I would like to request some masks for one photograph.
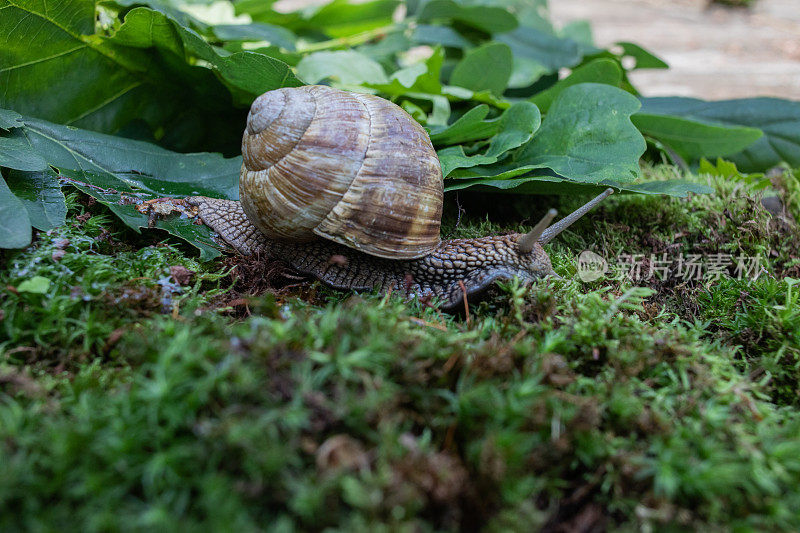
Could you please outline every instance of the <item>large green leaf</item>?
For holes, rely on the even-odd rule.
[[[0,146],[2,149],[0,152],[0,166],[25,171],[32,171],[43,170],[48,167],[47,161],[36,153],[29,150],[29,147],[26,139],[21,137],[15,137],[4,139]]]
[[[58,178],[50,168],[43,172],[31,172],[9,171],[7,179],[7,184],[16,197],[21,201],[28,214],[31,225],[37,229],[45,231],[55,228],[64,224],[67,211],[65,200]]]
[[[95,9],[93,0],[0,0],[0,105],[28,115],[101,132],[130,134],[131,123],[147,124],[144,137],[157,138],[165,145],[188,149],[211,145],[233,151],[244,120],[244,112],[234,109],[230,93],[234,93],[238,103],[245,104],[256,95],[270,88],[299,84],[285,64],[265,55],[247,51],[225,56],[219,54],[194,31],[184,27],[163,13],[140,7],[128,12],[122,25],[108,38],[95,33]],[[203,66],[196,65],[198,59],[203,61]]]
[[[546,113],[557,96],[567,88],[582,83],[601,83],[619,87],[622,81],[623,73],[618,62],[610,59],[596,59],[575,69],[570,75],[559,81],[551,87],[538,93],[529,100],[537,105],[541,111]]]
[[[800,102],[786,100],[775,98],[754,98],[709,102],[692,98],[672,97],[642,99],[642,113],[656,115],[681,117],[712,125],[741,126],[760,129],[765,134],[745,149],[727,158],[735,162],[740,169],[746,172],[759,172],[764,171],[784,161],[793,166],[800,166]]]
[[[4,180],[0,178],[0,248],[21,248],[26,246],[30,243],[32,234],[30,221],[26,210],[22,202],[13,194]]]
[[[450,101],[459,102],[469,100],[487,103],[501,109],[507,108],[512,104],[486,90],[474,91],[462,87],[443,85],[440,80],[444,57],[444,51],[440,46],[433,50],[432,55],[423,63],[417,63],[397,71],[390,76],[387,83],[379,84],[364,84],[367,88],[375,90],[393,100],[402,97],[418,100],[426,100],[431,102],[432,111],[424,122],[429,126],[446,126],[451,113]]]
[[[482,153],[467,155],[462,145],[447,147],[437,152],[442,166],[443,176],[447,177],[455,169],[493,164],[505,157],[508,152],[529,141],[541,124],[541,116],[537,107],[529,102],[519,102],[504,111],[499,118],[488,121],[481,120],[486,116],[487,106],[478,106],[452,125],[442,130],[432,137],[440,144],[448,140],[479,139],[474,135],[481,135],[485,138],[491,136],[487,149]]]
[[[576,182],[556,176],[546,175],[507,179],[485,178],[450,180],[445,186],[445,191],[450,192],[468,188],[479,190],[512,192],[516,194],[597,194],[610,186],[620,191],[630,193],[684,197],[690,194],[709,194],[714,191],[713,187],[684,180],[669,180],[638,183],[626,183],[622,184],[612,181],[605,181],[597,184]]]
[[[639,112],[632,116],[632,120],[642,133],[661,141],[672,149],[686,161],[695,161],[702,157],[710,157],[725,156],[739,152],[760,138],[763,134],[761,130],[755,128],[715,125],[686,118],[673,116],[652,114]]]
[[[271,57],[253,52],[240,52],[230,55],[221,55],[193,30],[182,26],[177,22],[162,13],[145,8],[137,8],[127,14],[124,22],[110,40],[114,44],[140,48],[155,48],[172,53],[186,61],[193,57],[208,62],[227,85],[244,92],[246,96],[241,103],[248,104],[256,96],[268,90],[281,87],[303,85],[294,76],[286,64]]]
[[[507,10],[499,7],[479,5],[467,5],[459,4],[451,0],[431,0],[425,4],[422,10],[417,17],[418,21],[422,22],[441,21],[439,22],[457,21],[488,33],[503,33],[517,28],[518,24],[516,17]]]
[[[485,139],[495,134],[497,130],[498,120],[484,120],[489,113],[489,107],[483,103],[474,107],[457,120],[450,125],[433,128],[429,130],[431,141],[438,146],[443,146],[457,144],[480,139]]]
[[[412,33],[411,40],[417,44],[440,45],[445,47],[462,48],[468,48],[472,46],[472,43],[453,28],[446,26],[419,24],[413,28]]]
[[[88,42],[84,36],[94,33],[94,2],[90,0],[41,1],[23,0],[0,0],[0,84],[4,89],[0,94],[0,107],[10,107],[24,113],[43,117],[63,123],[78,124],[84,127],[114,131],[136,116],[154,119],[158,109],[148,113],[148,109],[159,100],[146,88],[146,84],[130,70],[130,57],[125,57],[125,66],[116,58],[105,53],[112,52],[96,41]]]
[[[20,114],[14,111],[5,109],[0,109],[0,129],[7,130],[20,125],[17,121],[22,118]]]
[[[295,50],[296,36],[290,31],[282,27],[261,23],[252,23],[248,24],[221,24],[213,26],[212,31],[217,38],[223,41],[264,41],[286,49],[291,51]]]
[[[489,157],[483,154],[466,155],[463,146],[459,145],[445,148],[436,152],[439,159],[442,170],[442,174],[445,178],[455,170],[461,168],[492,164],[497,161],[497,157]]]
[[[436,95],[442,95],[442,84],[440,80],[440,75],[444,59],[444,51],[438,46],[424,63],[417,63],[394,72],[386,83],[378,84],[366,84],[366,86],[375,89],[392,97],[402,96],[410,93]]]
[[[38,1],[28,0],[0,0],[0,85],[5,88],[0,94],[0,106],[12,108],[22,113],[98,131],[115,132],[134,120],[144,120],[152,130],[178,122],[180,117],[191,105],[197,91],[202,90],[222,101],[228,97],[224,88],[207,69],[185,67],[187,77],[193,76],[193,84],[181,87],[175,78],[181,76],[178,69],[166,69],[153,57],[140,51],[116,47],[94,36],[94,2],[89,0]],[[213,110],[219,109],[220,105],[211,105],[207,123],[214,125]],[[195,129],[197,140],[203,136],[203,124]]]
[[[17,122],[20,126],[0,136],[0,152],[6,142],[26,139],[29,151],[38,155],[59,171],[60,175],[70,179],[72,184],[103,202],[130,227],[137,229],[149,226],[152,221],[135,209],[134,203],[159,197],[181,197],[200,194],[232,199],[238,198],[238,176],[242,158],[225,159],[218,154],[205,153],[183,154],[172,152],[152,144],[54,124],[39,119],[23,118]],[[218,253],[210,243],[210,232],[202,226],[197,226],[190,220],[173,217],[166,220],[154,220],[155,225],[187,240],[200,249],[202,258],[208,258]]]
[[[510,48],[502,43],[487,43],[467,53],[461,61],[455,66],[450,79],[451,84],[466,88],[475,91],[487,90],[496,95],[502,95],[506,88],[513,68],[513,58]]]
[[[513,53],[515,61],[519,59],[526,59],[534,61],[543,66],[550,72],[557,72],[560,68],[576,66],[580,61],[581,54],[578,44],[571,39],[560,37],[540,29],[525,26],[521,26],[513,31],[497,36],[496,40],[508,45]]]
[[[578,189],[580,184],[614,186],[632,191],[641,186],[628,184],[638,175],[638,161],[645,148],[644,138],[631,122],[630,117],[639,107],[639,101],[628,93],[612,86],[596,84],[579,84],[563,90],[553,104],[542,125],[530,141],[517,150],[509,161],[486,163],[478,159],[464,160],[457,152],[452,153],[454,168],[445,184],[445,190],[456,190],[471,187],[490,187],[514,190],[521,193],[534,193],[542,191],[538,182],[559,183],[559,192]],[[667,188],[661,194],[677,194],[681,189]],[[474,123],[478,113],[468,119]]]
[[[279,12],[273,9],[274,1],[258,0],[237,0],[235,4],[236,12],[250,15],[254,21],[277,25],[288,29],[296,33],[313,32],[322,32],[331,37],[342,37],[392,24],[392,16],[400,0],[375,0],[355,3],[345,0],[335,0],[324,5],[295,4],[297,9],[291,12]]]
[[[358,85],[366,83],[377,84],[387,83],[388,79],[381,65],[367,56],[355,51],[348,50],[346,51],[325,51],[308,54],[297,64],[297,74],[308,83],[314,84],[329,78],[343,85]]]
[[[0,137],[0,150],[6,142],[25,138],[30,151],[39,155],[51,166],[61,170],[67,169],[101,175],[111,175],[121,181],[139,187],[152,189],[156,194],[173,195],[210,194],[223,198],[237,198],[237,178],[242,158],[225,159],[218,154],[204,153],[182,154],[170,151],[149,143],[122,138],[55,124],[35,118],[24,118],[21,126]],[[168,191],[163,182],[170,183]]]
[[[612,180],[622,183],[632,181],[639,173],[638,162],[646,147],[643,137],[630,120],[630,116],[640,108],[639,100],[619,88],[601,84],[585,83],[566,88],[554,101],[541,127],[532,140],[515,154],[513,162],[517,167],[538,168],[549,168],[561,176],[576,181],[599,183],[604,180]]]

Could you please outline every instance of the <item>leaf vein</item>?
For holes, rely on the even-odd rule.
[[[38,58],[34,60],[27,62],[0,69],[0,73],[5,72],[24,67],[47,61],[61,57],[84,48],[88,47],[88,45],[84,43],[75,47],[58,53],[47,57]]]

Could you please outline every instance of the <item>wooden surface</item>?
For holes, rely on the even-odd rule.
[[[715,99],[761,96],[774,96],[800,100],[800,0],[757,0],[752,9],[709,7],[706,0],[557,0],[549,2],[553,18],[559,26],[576,19],[591,20],[597,45],[608,46],[619,41],[630,41],[641,45],[655,53],[671,65],[669,71],[650,70],[636,72],[632,78],[645,96],[679,95]]]

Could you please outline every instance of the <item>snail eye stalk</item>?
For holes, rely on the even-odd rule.
[[[556,209],[550,209],[547,213],[536,225],[531,231],[521,236],[517,241],[519,252],[523,254],[530,253],[533,249],[535,244],[552,221],[557,214]]]
[[[539,239],[539,244],[546,244],[595,207],[614,192],[612,188],[607,188],[605,191],[576,210],[548,228],[543,231]]]

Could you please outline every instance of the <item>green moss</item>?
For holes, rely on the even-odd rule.
[[[105,346],[113,331],[141,318],[183,306],[196,307],[216,293],[213,289],[222,275],[206,272],[206,268],[168,244],[149,245],[137,250],[119,241],[108,216],[87,211],[71,196],[70,201],[73,217],[71,223],[39,236],[37,242],[26,250],[11,254],[5,259],[6,267],[0,274],[0,285],[8,288],[0,297],[4,317],[0,324],[0,348],[14,362],[51,362],[64,363],[63,356],[86,358],[108,350]],[[181,287],[170,276],[170,267],[179,265],[196,273],[188,287]],[[37,277],[47,285],[43,293],[25,291],[25,284]],[[199,297],[201,286],[208,291]]]
[[[709,291],[698,295],[698,301],[703,311],[702,317],[709,322],[709,329],[729,343],[742,346],[743,366],[753,380],[766,387],[774,401],[781,405],[800,405],[800,392],[797,387],[800,380],[800,294],[800,288],[798,279],[788,278],[780,281],[765,277],[754,283],[740,280],[722,280]]]
[[[797,228],[778,225],[744,185],[715,179],[716,196],[676,199],[618,195],[547,247],[562,279],[543,280],[529,288],[510,281],[465,315],[453,316],[398,299],[303,288],[256,296],[232,291],[227,264],[200,265],[170,243],[130,242],[96,205],[87,210],[73,201],[69,225],[50,235],[39,235],[34,247],[5,257],[1,283],[15,288],[2,293],[0,331],[0,530],[233,529],[451,530],[480,528],[495,531],[590,525],[607,528],[800,529],[800,417],[797,412],[800,285],[791,277]],[[600,280],[585,284],[574,276],[576,253],[589,248],[610,257],[623,253],[649,254],[677,242],[676,250],[759,255],[765,270],[756,281],[726,277],[686,284],[673,280]],[[564,213],[584,200],[547,198],[486,215],[449,219],[446,232],[464,237],[504,230],[554,204]],[[191,283],[178,288],[168,268],[178,264],[196,273]],[[36,276],[50,280],[44,294],[22,290]],[[659,167],[647,172],[666,178],[674,171]],[[787,187],[782,198],[793,210],[792,189]]]

